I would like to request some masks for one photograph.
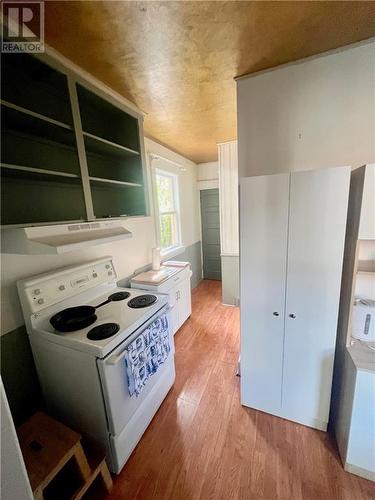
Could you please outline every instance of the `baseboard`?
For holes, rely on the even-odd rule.
[[[344,467],[344,469],[348,472],[356,475],[369,480],[375,482],[375,472],[364,469],[355,465],[346,463]]]
[[[325,432],[327,431],[327,422],[322,421],[318,419],[312,417],[289,415],[286,414],[281,411],[274,408],[263,408],[258,405],[250,404],[241,400],[241,404],[250,408],[267,413],[280,418],[293,422],[297,424],[303,425]]]

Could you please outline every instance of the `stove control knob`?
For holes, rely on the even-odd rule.
[[[97,276],[97,273],[93,273],[93,278],[97,278],[98,274]]]
[[[60,285],[59,288],[60,291],[64,291],[65,289],[65,285]]]
[[[108,264],[106,264],[105,267],[106,269],[110,269],[111,266]]]
[[[37,303],[38,301],[38,304],[42,305],[40,304],[44,304],[44,299],[40,298],[41,299],[38,299]]]
[[[113,274],[112,271],[108,271],[108,274],[109,276]]]
[[[35,295],[39,295],[40,293],[40,289],[35,289],[34,292]]]

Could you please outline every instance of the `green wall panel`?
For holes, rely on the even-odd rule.
[[[1,374],[7,396],[15,424],[19,425],[36,411],[44,406],[42,395],[28,338],[25,327],[23,326],[13,331],[1,336]]]

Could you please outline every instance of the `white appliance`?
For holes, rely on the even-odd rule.
[[[182,325],[190,316],[192,311],[191,304],[191,289],[190,278],[192,274],[189,262],[178,262],[175,268],[170,261],[167,266],[163,265],[159,271],[149,271],[136,276],[131,281],[131,287],[138,289],[150,291],[157,293],[167,294],[170,308],[171,308],[171,321],[174,335]]]
[[[363,341],[370,342],[375,342],[375,301],[368,299],[356,299],[354,305],[353,309],[352,330],[352,337]]]
[[[339,303],[350,174],[350,167],[341,167],[245,178],[241,180],[240,195],[241,369],[241,404],[326,431],[328,422]]]
[[[173,334],[169,326],[169,335],[171,350],[166,360],[154,375],[150,377],[139,396],[129,397],[125,361],[126,347],[143,331],[161,315],[166,314],[170,325],[170,316],[167,296],[151,294],[145,299],[145,292],[116,287],[116,272],[110,256],[86,264],[64,268],[17,282],[18,290],[34,357],[43,392],[50,413],[85,435],[91,436],[105,448],[110,469],[115,473],[119,473],[173,384],[175,377]],[[84,328],[67,333],[58,333],[50,323],[50,319],[59,312],[68,308],[82,305],[97,306],[110,298],[109,302],[95,309],[95,321]]]
[[[108,220],[104,221],[98,221],[51,225],[23,227],[2,227],[2,251],[5,253],[28,254],[59,254],[82,249],[91,246],[126,239],[132,237],[132,233],[123,227],[123,221],[119,220]]]

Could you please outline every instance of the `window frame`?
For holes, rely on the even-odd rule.
[[[156,230],[157,244],[159,246],[161,254],[164,255],[174,251],[182,247],[181,232],[181,226],[180,207],[178,174],[162,169],[164,168],[155,167],[153,172],[154,182],[154,198]],[[172,189],[174,210],[170,211],[161,212],[160,209],[157,188],[157,175],[172,179]],[[171,246],[165,247],[161,247],[161,215],[176,214],[176,222],[177,228],[176,232],[177,236],[177,242]]]

